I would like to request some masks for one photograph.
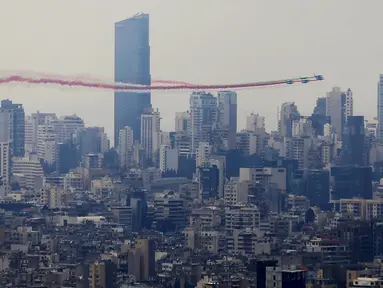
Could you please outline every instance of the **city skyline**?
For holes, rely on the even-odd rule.
[[[0,13],[0,32],[3,36],[0,73],[0,179],[0,281],[3,287],[47,287],[96,288],[157,287],[342,288],[383,287],[383,65],[382,44],[377,32],[383,2],[350,0],[286,1],[255,0],[197,0],[193,1],[167,0],[140,0],[25,1],[22,8],[13,1],[4,0]]]
[[[152,74],[158,78],[189,79],[196,83],[212,83],[263,80],[316,72],[323,73],[327,81],[315,87],[303,87],[280,89],[262,89],[237,93],[239,114],[258,112],[266,117],[266,126],[273,131],[276,127],[276,106],[284,102],[296,101],[303,114],[310,114],[318,96],[323,96],[336,84],[344,89],[352,88],[355,99],[355,113],[370,119],[376,116],[376,83],[381,69],[379,65],[381,43],[368,33],[360,34],[368,27],[377,27],[373,16],[362,21],[357,16],[360,11],[374,15],[382,4],[378,0],[363,6],[354,1],[340,1],[336,3],[325,1],[313,4],[302,1],[280,4],[280,11],[289,11],[281,16],[277,10],[267,20],[261,14],[270,15],[272,7],[265,1],[243,1],[241,7],[237,7],[230,1],[221,2],[217,13],[210,13],[216,2],[177,5],[174,1],[164,1],[161,6],[152,1],[126,3],[116,1],[114,7],[108,7],[100,2],[94,2],[93,10],[87,14],[87,21],[79,21],[84,17],[87,3],[74,5],[70,3],[60,4],[58,10],[64,13],[75,10],[71,23],[67,23],[48,2],[41,2],[47,14],[33,15],[3,12],[16,10],[16,5],[6,1],[6,6],[1,15],[2,27],[13,27],[12,33],[3,28],[4,45],[1,60],[5,70],[27,69],[74,74],[113,75],[113,23],[141,11],[151,14]],[[91,92],[33,88],[6,87],[0,89],[2,95],[24,105],[27,113],[42,109],[38,103],[43,103],[46,111],[55,111],[61,115],[77,113],[85,118],[89,126],[105,126],[108,133],[112,138],[113,119],[99,115],[110,115],[113,111],[108,92]],[[152,106],[160,110],[163,115],[170,115],[163,118],[163,130],[172,130],[174,113],[187,106],[188,93],[170,94],[153,93]],[[342,45],[327,45],[326,42],[337,40],[354,39],[345,52]],[[223,35],[217,27],[222,27],[230,19],[235,19]],[[199,25],[191,20],[193,13],[199,11]],[[20,17],[31,24],[21,30]],[[289,46],[282,46],[275,43],[289,39]],[[167,12],[172,5],[178,8],[176,14]],[[238,127],[245,127],[245,120],[239,118]],[[52,40],[48,42],[42,37],[49,32]],[[241,56],[235,50],[239,42],[242,49]],[[42,24],[54,19],[50,28]],[[345,15],[341,22],[337,21],[339,14]],[[50,100],[51,95],[65,100]],[[298,28],[301,33],[288,33]],[[272,103],[263,99],[275,99]],[[325,24],[321,19],[327,15]],[[198,36],[200,41],[192,41]],[[13,20],[7,16],[13,14]],[[271,65],[274,69],[265,69]],[[72,103],[79,103],[75,108]],[[51,28],[56,30],[52,35]],[[316,31],[309,34],[305,31]],[[371,45],[360,45],[367,42]],[[91,110],[87,108],[92,103]],[[305,13],[299,14],[304,9]]]

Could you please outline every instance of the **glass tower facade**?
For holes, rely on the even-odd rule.
[[[365,125],[363,116],[348,116],[343,133],[342,150],[342,165],[356,165],[363,166],[365,161],[364,162],[365,142]]]
[[[116,82],[130,83],[132,84],[151,85],[150,64],[149,25],[149,14],[138,14],[130,18],[115,23],[115,42],[114,77]],[[141,114],[146,109],[151,108],[151,93],[123,92],[115,92],[114,99],[114,139],[115,147],[118,143],[119,131],[126,126],[133,128],[133,136],[134,140],[140,140],[141,131]]]
[[[24,157],[25,149],[25,113],[22,104],[16,104],[11,101],[7,99],[1,101],[0,108],[0,142],[11,142],[11,156]]]
[[[378,89],[377,113],[378,119],[378,139],[381,140],[383,139],[383,74],[380,74],[379,76]]]

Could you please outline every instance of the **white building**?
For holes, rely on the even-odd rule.
[[[210,142],[211,133],[215,127],[218,117],[217,98],[212,95],[212,94],[201,91],[197,92],[193,92],[190,96],[189,102],[190,106],[190,122],[189,134],[191,137],[191,152],[195,154],[199,146],[199,142]]]
[[[219,91],[217,99],[218,99],[218,117],[219,125],[221,129],[228,129],[228,149],[234,149],[236,144],[237,120],[237,93],[233,91]]]
[[[80,128],[84,128],[84,121],[79,117],[75,115],[57,118],[54,113],[42,113],[38,112],[26,117],[25,122],[25,144],[27,152],[38,152],[39,157],[50,163],[53,157],[49,154],[56,153],[54,146],[58,143],[65,143],[71,140],[76,131]],[[54,151],[43,152],[47,149],[49,150],[53,149]],[[49,155],[43,155],[48,153]]]
[[[61,117],[58,119],[52,119],[51,123],[55,134],[57,143],[65,143],[71,140],[76,131],[80,128],[84,128],[84,123],[83,119],[75,115],[71,115],[73,116],[65,116]]]
[[[178,171],[178,167],[179,163],[178,164],[179,154],[179,150],[175,148],[176,149],[172,149],[169,145],[161,145],[160,148],[160,168],[161,172],[164,172],[168,170],[173,170]]]
[[[341,140],[344,126],[347,120],[347,116],[353,116],[353,95],[351,90],[349,89],[345,92],[340,89],[342,88],[337,87],[333,87],[332,91],[326,93],[326,116],[331,116],[331,123],[334,131],[337,135],[338,139]]]
[[[33,113],[25,118],[25,148],[26,152],[31,152],[29,153],[36,152],[37,150],[37,146],[38,138],[37,140],[38,132],[38,127],[44,123],[46,117],[50,117],[51,119],[55,119],[57,114],[53,113],[41,113],[38,111],[35,113]]]
[[[127,126],[125,128],[120,130],[119,135],[119,139],[118,148],[120,159],[120,167],[130,167],[133,163],[133,147],[134,141],[133,134],[133,130],[131,127]]]
[[[25,178],[25,188],[30,189],[34,189],[39,188],[42,182],[42,177],[45,176],[39,160],[36,153],[26,153],[25,157],[19,157],[21,158],[15,157],[13,158],[12,169],[12,174],[22,174]]]
[[[253,132],[257,134],[264,134],[265,132],[265,117],[263,116],[261,116],[257,113],[252,113],[246,117],[246,130],[249,131]]]
[[[156,153],[158,152],[160,143],[159,135],[160,133],[160,114],[157,109],[156,113],[153,111],[150,113],[141,115],[141,141],[142,147],[144,151],[146,159],[155,159]]]
[[[56,136],[53,125],[52,126],[52,121],[55,120],[53,117],[46,117],[43,124],[38,126],[37,137],[37,147],[36,151],[39,159],[43,159],[45,161],[49,164],[54,164],[57,152],[57,147]]]
[[[292,136],[295,137],[302,137],[309,136],[309,137],[313,135],[313,132],[312,121],[306,117],[301,117],[301,119],[297,120],[293,120],[292,127]]]
[[[324,126],[324,137],[331,137],[332,133],[333,133],[332,129],[332,125],[328,123],[327,122]]]
[[[209,161],[209,159],[212,152],[212,147],[209,143],[205,142],[200,142],[197,150],[196,157],[196,167],[202,167],[204,163],[210,162]]]

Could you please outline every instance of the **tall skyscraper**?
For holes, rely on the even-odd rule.
[[[133,130],[129,127],[128,126],[120,130],[119,135],[119,139],[118,148],[120,159],[120,167],[125,168],[125,167],[129,167],[132,165],[133,159],[133,143],[134,145],[133,136]]]
[[[149,14],[136,14],[135,16],[115,23],[115,62],[114,77],[116,82],[130,83],[132,84],[151,85],[150,64],[149,25]],[[151,96],[150,92],[146,93],[128,92],[115,92],[114,101],[114,145],[117,146],[119,137],[119,131],[127,126],[131,127],[133,131],[134,140],[140,140],[141,130],[141,115],[144,110],[151,107]]]
[[[190,121],[189,134],[191,138],[191,150],[192,154],[195,154],[200,142],[206,142],[210,143],[212,133],[214,126],[217,122],[218,113],[217,104],[217,98],[212,95],[212,94],[200,91],[198,92],[193,92],[190,96]]]
[[[152,111],[141,115],[141,142],[144,152],[146,159],[156,160],[157,153],[160,147],[160,114],[157,109],[157,111]]]
[[[332,126],[339,140],[341,140],[344,127],[348,116],[353,116],[353,95],[351,90],[349,89],[345,92],[338,87],[334,87],[331,91],[326,93],[326,116],[330,116]]]
[[[39,159],[43,160],[49,164],[53,164],[55,162],[57,153],[56,146],[56,135],[52,123],[53,120],[57,118],[54,117],[46,116],[42,124],[38,125],[36,140],[37,141],[36,146],[36,151]]]
[[[378,123],[378,139],[383,139],[383,74],[380,74],[379,76],[378,89],[377,113]]]
[[[15,104],[8,100],[2,100],[0,110],[0,142],[9,142],[11,145],[11,155],[16,156],[23,157],[25,153],[25,115],[23,106],[20,104]]]
[[[362,166],[365,164],[364,161],[365,129],[364,116],[349,116],[343,132],[342,145],[342,165],[357,165]]]
[[[236,144],[237,122],[237,93],[233,91],[218,91],[218,105],[219,113],[218,115],[220,128],[228,130],[228,149],[234,149]]]

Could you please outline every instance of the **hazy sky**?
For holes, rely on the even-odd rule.
[[[239,128],[245,127],[245,115],[253,111],[266,116],[267,129],[276,129],[276,107],[287,101],[295,101],[302,115],[311,113],[317,97],[322,96],[334,85],[352,89],[354,93],[354,114],[364,114],[368,119],[376,116],[377,75],[383,71],[383,39],[381,35],[383,0],[205,0],[68,0],[0,0],[0,70],[26,70],[73,75],[89,74],[108,79],[113,79],[114,22],[140,12],[151,13],[151,69],[152,79],[172,79],[205,84],[260,81],[316,74],[323,74],[326,82],[283,88],[266,88],[238,92]],[[0,87],[0,96],[24,104],[27,113],[39,110],[45,112],[55,112],[60,115],[77,114],[85,119],[87,125],[105,126],[109,135],[113,138],[113,93],[106,91],[48,88],[32,86],[28,88],[13,86]],[[174,130],[174,112],[188,110],[188,93],[182,92],[152,93],[152,106],[159,109],[163,117],[162,130]]]

